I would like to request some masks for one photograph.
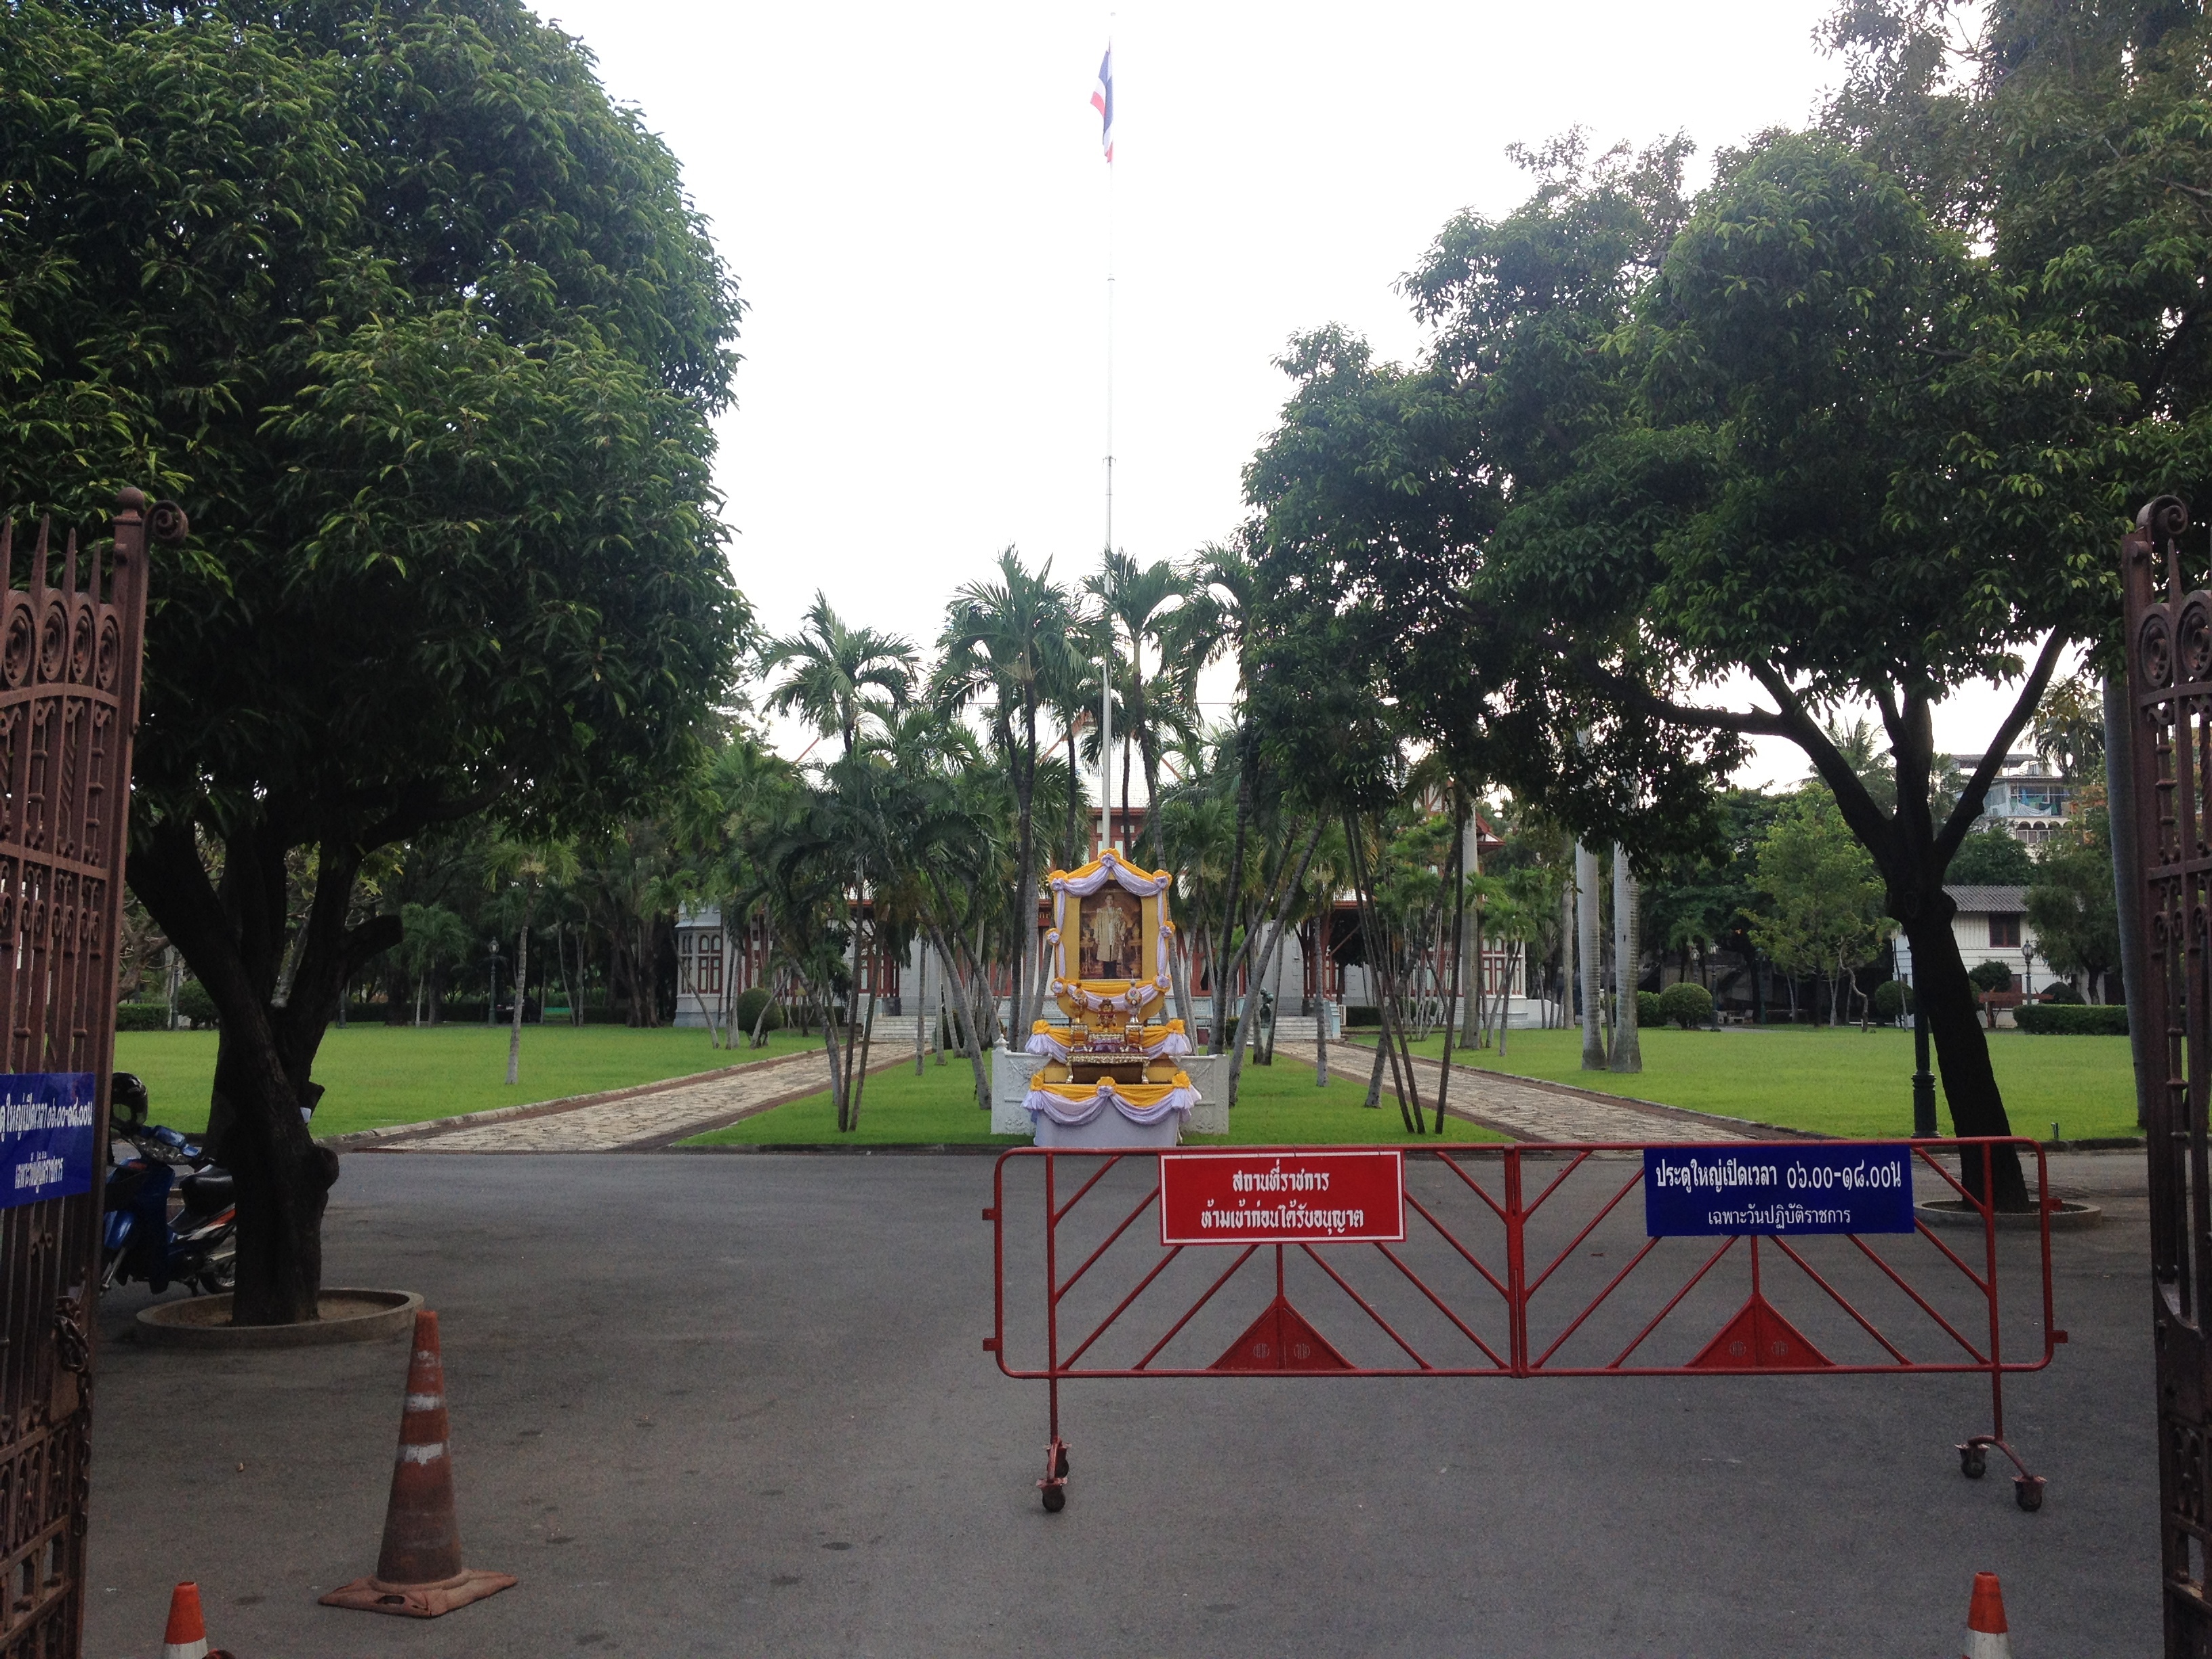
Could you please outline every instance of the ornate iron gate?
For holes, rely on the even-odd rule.
[[[2207,963],[2208,915],[2212,914],[2212,602],[2200,556],[2193,574],[2185,567],[2187,507],[2170,495],[2146,505],[2123,550],[2133,825],[2141,873],[2143,961],[2124,965],[2152,1041],[2144,1047],[2153,1075],[2138,1080],[2148,1141],[2160,1494],[2160,1530],[2166,1652],[2172,1659],[2212,1656],[2212,1607],[2207,1603],[2207,1553],[2212,1549],[2212,1516],[2208,1516],[2208,1401],[2212,1399],[2207,1331],[2212,1324],[2212,1179],[2208,1179],[2207,1101],[2212,1091],[2212,963]]]
[[[0,1659],[74,1659],[81,1649],[92,1359],[119,922],[131,752],[140,678],[148,531],[173,540],[185,533],[183,514],[130,489],[121,492],[111,546],[80,549],[74,532],[56,550],[43,523],[20,577],[11,521],[0,525],[0,1072],[92,1072],[99,1077],[92,1188],[83,1194],[0,1208]]]

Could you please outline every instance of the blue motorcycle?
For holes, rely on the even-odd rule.
[[[112,1078],[110,1167],[105,1188],[102,1288],[140,1279],[157,1294],[179,1283],[199,1295],[228,1291],[234,1288],[236,1216],[233,1176],[214,1164],[202,1147],[178,1131],[148,1122],[149,1097],[144,1083],[134,1074],[118,1073]]]

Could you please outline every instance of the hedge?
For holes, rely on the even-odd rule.
[[[115,1030],[118,1031],[167,1030],[169,1025],[168,1011],[166,1002],[126,1001],[118,1004]]]
[[[731,1029],[750,1034],[761,1017],[765,1005],[767,1011],[764,1031],[780,1030],[784,1024],[781,1006],[772,1001],[768,988],[756,986],[740,994],[732,1012]]]
[[[1346,1028],[1378,1027],[1381,1022],[1381,1009],[1374,1006],[1353,1006],[1345,1008],[1344,1023]]]
[[[2013,1011],[2019,1029],[2026,1032],[2052,1035],[2098,1035],[2126,1036],[2130,1030],[2125,1005],[2080,1005],[2027,1003]]]

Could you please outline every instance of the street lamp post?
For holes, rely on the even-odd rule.
[[[1911,996],[1914,1030],[1916,1068],[1912,1079],[1913,1137],[1933,1138],[1937,1133],[1934,1078],[1930,1067],[1929,1036],[1924,1005],[1917,994],[1910,943],[1900,934],[1897,949],[1898,971]]]
[[[495,1011],[501,955],[499,940],[495,938],[491,941],[489,960],[489,994],[488,998],[486,1024],[490,1026],[495,1024]]]

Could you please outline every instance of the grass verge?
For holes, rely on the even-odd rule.
[[[705,1030],[637,1030],[619,1026],[530,1026],[523,1031],[519,1084],[504,1084],[509,1031],[504,1027],[450,1025],[422,1028],[354,1025],[326,1032],[313,1073],[326,1091],[313,1120],[315,1133],[326,1136],[652,1083],[810,1048],[819,1051],[820,1038],[775,1032],[766,1050],[713,1048]],[[212,1031],[118,1033],[116,1042],[116,1068],[140,1074],[149,1085],[153,1120],[190,1133],[205,1127],[218,1038]]]
[[[1455,1062],[1797,1129],[1847,1137],[1900,1136],[1911,1133],[1913,1041],[1910,1031],[1785,1026],[1711,1030],[1647,1030],[1639,1034],[1644,1070],[1633,1075],[1582,1071],[1579,1030],[1511,1030],[1502,1060],[1494,1048],[1469,1052],[1455,1045]],[[1986,1033],[1993,1066],[2015,1133],[2035,1138],[2075,1139],[2137,1135],[2132,1062],[2127,1037],[2034,1036],[2009,1030]],[[1943,1133],[1953,1132],[1938,1066],[1938,1117]],[[1440,1054],[1441,1036],[1416,1045],[1416,1053]]]
[[[842,1136],[836,1130],[833,1100],[827,1091],[682,1142],[686,1146],[749,1145],[1025,1145],[1029,1136],[993,1136],[974,1097],[972,1068],[956,1055],[942,1068],[928,1062],[919,1078],[908,1065],[872,1075],[866,1085],[859,1129]],[[1326,1089],[1316,1087],[1313,1069],[1285,1055],[1273,1066],[1246,1066],[1240,1079],[1240,1096],[1228,1135],[1188,1135],[1187,1145],[1324,1145],[1414,1144],[1389,1096],[1379,1111],[1363,1108],[1364,1085],[1334,1077]],[[1447,1140],[1487,1140],[1503,1138],[1457,1119],[1447,1119]]]

